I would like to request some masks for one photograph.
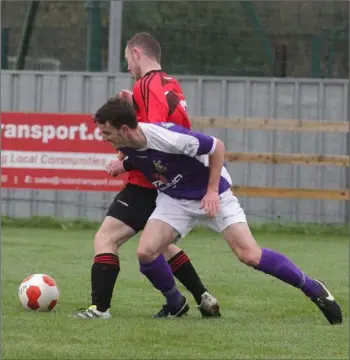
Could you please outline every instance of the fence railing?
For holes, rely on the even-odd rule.
[[[288,131],[307,132],[348,133],[350,129],[350,124],[346,122],[322,121],[269,119],[213,117],[193,117],[191,120],[193,126],[199,126],[203,128],[218,128],[252,130]],[[269,164],[280,165],[330,166],[349,167],[349,155],[331,155],[317,154],[295,153],[267,153],[245,152],[227,152],[225,160],[229,162]],[[297,188],[263,187],[233,185],[232,189],[237,196],[261,197],[276,198],[303,199],[326,200],[350,200],[350,194],[349,189],[331,189]]]
[[[269,119],[261,118],[241,118],[219,117],[210,117],[199,116],[190,118],[193,126],[200,126],[204,128],[220,128],[233,129],[256,130],[292,131],[305,131],[320,132],[345,133],[349,132],[350,123],[346,122],[330,121],[302,120]]]

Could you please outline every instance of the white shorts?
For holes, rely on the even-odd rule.
[[[212,218],[207,215],[203,209],[200,209],[200,201],[196,200],[174,199],[163,193],[159,192],[156,202],[156,208],[149,219],[157,219],[163,221],[168,224],[178,232],[181,237],[185,237],[192,229],[196,225],[202,225],[210,228],[219,233],[229,226],[235,223],[247,222],[245,214],[239,203],[237,198],[233,195],[230,188],[219,196],[220,200],[220,210],[216,217]]]

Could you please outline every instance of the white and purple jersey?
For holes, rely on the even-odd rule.
[[[216,138],[205,135],[171,123],[139,123],[147,140],[147,146],[141,149],[123,148],[119,149],[128,156],[136,168],[140,170],[153,184],[158,190],[165,193],[169,196],[174,198],[194,200],[201,200],[206,195],[209,178],[209,156],[214,152],[216,145]],[[223,165],[219,186],[219,195],[231,187],[231,179],[227,169]]]

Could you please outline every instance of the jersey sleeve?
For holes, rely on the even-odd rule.
[[[201,155],[210,155],[215,151],[216,145],[216,138],[197,132],[192,131],[170,123],[157,124],[159,125],[151,124],[140,124],[147,139],[147,147],[156,150],[168,153],[177,154],[181,154],[193,157]]]
[[[126,172],[128,172],[132,170],[136,170],[137,169],[133,162],[128,158],[126,158],[123,162],[123,166]]]
[[[147,118],[143,121],[152,123],[161,122],[167,121],[169,110],[168,104],[164,90],[159,80],[159,78],[157,75],[152,78],[147,77],[141,80],[140,84],[141,92],[141,98],[142,104],[138,104],[139,108],[141,106],[145,107],[145,111]]]

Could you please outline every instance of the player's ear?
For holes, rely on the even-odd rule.
[[[141,49],[137,47],[133,47],[132,51],[133,57],[135,60],[139,60],[141,56]]]
[[[126,125],[122,125],[119,130],[121,134],[121,135],[125,136],[128,135],[129,131],[129,127]]]

